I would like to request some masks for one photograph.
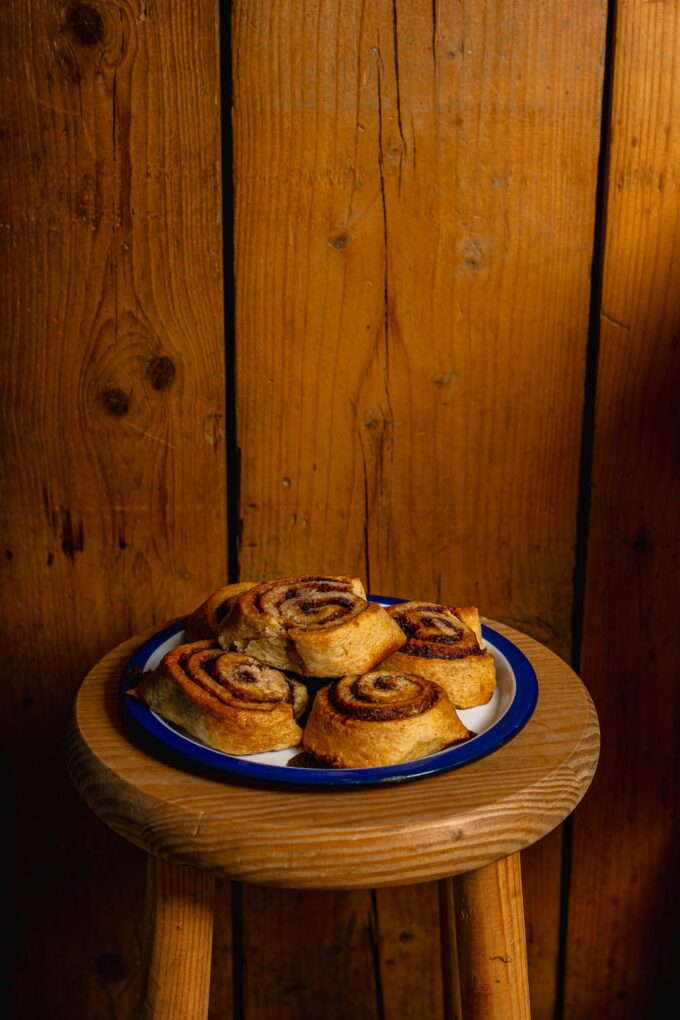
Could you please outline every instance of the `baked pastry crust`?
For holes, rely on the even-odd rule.
[[[389,607],[387,611],[407,635],[407,643],[382,663],[383,668],[415,672],[442,686],[456,707],[464,709],[486,704],[492,697],[496,683],[495,661],[492,655],[481,647],[482,634],[479,613],[475,607],[453,607],[433,603],[412,601]]]
[[[303,576],[278,579],[259,584],[232,601],[228,612],[219,630],[219,642],[225,648],[233,648],[277,668],[290,670],[303,676],[318,677],[336,677],[367,672],[406,642],[406,636],[382,606],[367,601],[363,586],[358,578],[347,576]]]
[[[331,766],[342,768],[376,767],[413,760],[436,752],[471,735],[461,721],[444,689],[421,676],[381,669],[359,676],[346,676],[323,688],[317,693],[303,735],[303,747],[317,759]]]
[[[200,641],[179,646],[167,653],[156,669],[143,679],[137,687],[128,692],[164,718],[182,727],[189,733],[209,745],[229,754],[242,755],[295,747],[300,741],[303,732],[296,721],[307,707],[308,694],[303,684],[245,655],[224,652],[214,641]]]
[[[239,582],[220,587],[209,596],[187,619],[185,626],[185,642],[192,642],[202,640],[216,640],[220,625],[227,614],[232,600],[254,586],[256,582]]]

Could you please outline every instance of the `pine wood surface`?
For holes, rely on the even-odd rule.
[[[69,771],[79,793],[98,816],[131,843],[172,860],[252,883],[297,888],[360,888],[412,884],[482,867],[541,838],[573,810],[587,789],[598,759],[599,731],[595,709],[582,683],[563,661],[534,640],[502,625],[495,625],[527,654],[540,679],[539,705],[524,729],[499,751],[461,769],[396,786],[330,791],[266,788],[196,775],[163,762],[136,744],[121,720],[118,687],[121,668],[144,634],[117,647],[94,668],[83,683],[74,706],[67,747]]]
[[[370,0],[358,6],[241,1],[233,4],[235,243],[238,442],[241,452],[242,576],[272,577],[318,570],[361,573],[370,588],[418,597],[464,598],[564,652],[569,652],[578,466],[597,154],[605,3],[565,1],[539,7],[529,2],[468,5]]]
[[[437,884],[439,904],[439,918],[443,1004],[442,1017],[446,1020],[462,1020],[462,1011],[460,990],[459,960],[455,924],[454,878],[441,879]]]
[[[373,927],[376,937],[381,995],[384,1016],[401,1020],[416,1016],[429,1020],[441,1020],[444,1014],[442,973],[436,958],[432,959],[433,945],[437,947],[440,934],[440,915],[437,882],[413,886],[404,886],[397,889],[378,889],[373,894]]]
[[[214,907],[215,880],[213,875],[180,866],[150,854],[147,860],[143,977],[145,994],[142,1012],[143,1020],[205,1020],[208,1015]]]
[[[250,885],[243,885],[244,964],[243,987],[244,1015],[248,1017],[279,1017],[283,1020],[298,1020],[302,1016],[317,1020],[326,1017],[357,1016],[371,1020],[378,1020],[392,1013],[381,1011],[383,987],[375,912],[371,892],[323,892],[278,889],[273,897],[272,890]]]
[[[375,590],[470,601],[569,654],[576,488],[605,3],[389,2],[290,4],[234,0],[239,430],[242,459],[241,576],[354,568]],[[64,782],[59,762],[67,703],[87,667],[123,636],[196,604],[224,575],[223,391],[215,6],[170,4],[168,0],[93,0],[83,4],[9,0],[0,37],[4,102],[0,140],[3,349],[5,604],[3,623],[13,653],[3,737],[13,798],[17,917],[11,993],[25,1015],[136,1016],[145,855],[133,845],[112,839]],[[646,1015],[660,1008],[677,956],[675,865],[678,847],[672,643],[678,542],[674,511],[677,408],[671,391],[677,352],[677,8],[673,3],[620,0],[614,57],[616,66],[583,673],[606,723],[607,742],[595,786],[575,817],[570,887],[565,1017]],[[364,1016],[406,1017],[409,966],[429,991],[419,1020],[438,1017],[437,937],[432,928],[432,883],[335,895],[244,886],[243,933],[250,952],[278,957],[276,987],[265,1003],[251,970],[240,1007],[247,1020],[268,1020],[300,996],[308,1007],[322,985],[334,943],[305,930],[306,911],[330,910],[351,952],[336,959],[333,1009],[348,1011],[350,981]],[[554,1015],[561,833],[557,829],[521,853],[534,1018]],[[230,999],[231,921],[224,897],[215,941],[222,964],[211,1010]],[[640,632],[652,652],[642,701],[637,670]]]
[[[570,653],[579,450],[606,11],[605,1],[445,3],[417,0],[375,0],[343,5],[236,0],[233,33],[237,418],[241,465],[240,576],[274,576],[312,571],[357,572],[374,590],[421,598],[463,599],[532,634],[566,657]],[[562,840],[558,832],[529,851],[524,872],[535,1017],[551,1017],[554,1010]],[[269,937],[261,900],[260,918],[262,939]],[[373,923],[365,900],[362,925]],[[293,930],[292,944],[306,934]]]
[[[334,1015],[396,1020],[441,1020],[443,1007],[439,960],[431,958],[432,946],[437,946],[439,937],[439,917],[436,882],[394,889],[330,892],[307,890],[278,890],[247,884],[243,886],[244,958],[244,999],[248,1016],[297,1020],[301,1016],[315,1020]],[[272,933],[286,931],[285,939],[272,937]]]
[[[617,16],[596,404],[582,668],[607,732],[597,779],[584,810],[574,821],[564,1017],[571,1020],[600,1015],[619,1020],[665,1015],[677,984],[680,834],[678,774],[678,629],[677,618],[680,535],[678,508],[680,281],[680,133],[677,122],[680,91],[680,9],[676,3],[619,3]]]
[[[463,1020],[529,1020],[529,992],[520,860],[517,853],[480,869],[454,878],[454,914],[457,938],[461,1003]]]
[[[218,878],[215,883],[212,958],[208,1020],[227,1020],[235,1015],[234,960],[235,960],[233,923],[234,899],[232,895],[232,883]]]
[[[0,373],[3,415],[2,501],[3,633],[14,662],[3,708],[2,742],[13,796],[10,849],[13,911],[10,1000],[23,1017],[131,1017],[138,1007],[144,856],[129,845],[113,846],[74,794],[63,767],[63,735],[69,704],[85,671],[124,636],[194,606],[225,572],[224,384],[219,80],[215,5],[133,0],[56,3],[46,0],[11,0],[3,6],[0,42],[3,105],[0,138],[0,306],[3,324]]]

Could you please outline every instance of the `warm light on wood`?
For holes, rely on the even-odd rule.
[[[664,1016],[675,985],[680,946],[678,938],[680,834],[678,810],[678,720],[680,713],[678,600],[680,397],[680,4],[629,0],[615,4],[615,41],[602,272],[597,373],[593,430],[593,460],[581,671],[609,732],[597,777],[583,815],[574,819],[563,1020],[602,1017],[617,1020]]]
[[[147,1017],[175,1017],[164,997],[181,980],[186,991],[186,1016],[201,1018],[207,1009],[212,918],[213,875],[293,889],[354,889],[399,886],[455,875],[454,892],[446,881],[440,884],[445,1010],[453,1018],[458,1003],[454,969],[458,958],[461,1002],[471,1018],[528,1017],[528,987],[518,851],[544,836],[575,808],[590,783],[599,752],[599,729],[593,705],[580,680],[560,659],[529,637],[497,623],[498,630],[514,641],[534,665],[540,684],[539,704],[525,728],[497,752],[460,769],[404,784],[322,792],[239,784],[224,776],[204,776],[164,763],[139,747],[122,721],[118,687],[122,665],[148,633],[121,645],[102,660],[85,680],[75,704],[68,740],[69,769],[76,787],[94,812],[122,836],[170,863],[162,864],[151,857],[147,903]],[[378,917],[371,937],[377,951],[381,937]]]
[[[232,4],[237,428],[242,467],[239,554],[242,577],[349,571],[360,574],[373,591],[415,598],[465,600],[541,640],[565,658],[570,655],[580,455],[607,0],[364,0],[360,3],[237,0]],[[529,851],[525,887],[531,930],[532,993],[545,1018],[554,1013],[562,859],[561,832]],[[244,922],[266,954],[272,920],[282,914],[275,894],[264,890],[244,899]],[[378,1020],[377,991],[333,960],[338,986],[356,988],[362,1015]],[[360,896],[346,902],[340,927],[372,929],[374,905]],[[306,945],[305,919],[296,914],[290,920],[291,940],[277,950],[294,970],[297,944]],[[378,947],[378,977],[389,1000],[396,969]],[[398,938],[398,928],[387,935],[386,916],[397,916],[386,892],[380,899],[386,945]],[[293,1018],[295,1005],[283,979],[278,994]],[[417,1020],[439,1020],[436,1003]],[[311,945],[312,969],[327,966]],[[438,960],[439,946],[432,940],[428,958]]]
[[[208,1014],[215,878],[211,874],[179,866],[154,855],[148,855],[143,976],[145,995],[142,1020],[205,1020]]]
[[[599,753],[599,731],[593,703],[577,676],[557,656],[521,633],[494,622],[493,626],[516,643],[534,665],[541,684],[537,708],[525,729],[497,752],[459,769],[414,782],[335,792],[329,797],[318,792],[233,784],[221,777],[205,778],[161,762],[132,741],[121,720],[117,683],[122,665],[144,635],[122,644],[99,663],[85,681],[76,700],[69,737],[69,767],[74,784],[95,813],[125,838],[149,851],[229,877],[260,884],[299,888],[359,888],[408,884],[473,870],[533,843],[555,827],[575,807],[588,787]]]
[[[454,911],[458,950],[458,967],[463,1019],[468,1020],[529,1020],[529,992],[525,928],[519,854],[513,854],[481,869],[457,876],[454,880]]]

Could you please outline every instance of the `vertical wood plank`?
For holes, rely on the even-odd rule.
[[[421,885],[377,890],[374,894],[374,903],[382,987],[383,1015],[391,1020],[441,1020],[445,1016],[442,973],[437,958],[432,956],[438,952],[440,937],[438,883],[426,883]]]
[[[677,616],[680,537],[678,502],[680,419],[677,391],[680,326],[680,131],[676,122],[680,92],[680,9],[676,3],[629,1],[617,5],[606,217],[582,660],[581,668],[603,723],[602,755],[593,786],[574,820],[566,980],[565,1017],[604,1016],[620,1019],[662,1015],[675,988],[679,947],[677,865],[680,852],[680,821],[677,755],[680,697],[677,684],[678,638]]]
[[[217,879],[215,886],[211,975],[208,1020],[230,1020],[234,1015],[234,982],[233,978],[234,956],[232,913],[232,886],[229,881]]]
[[[560,825],[540,841],[522,851],[521,856],[522,881],[526,926],[527,953],[529,962],[530,988],[533,1020],[553,1020],[555,998],[558,993],[556,983],[560,941],[561,890],[558,881],[562,866],[563,826]]]
[[[132,1016],[138,1001],[144,855],[111,836],[77,800],[60,762],[67,707],[84,673],[108,648],[135,631],[192,608],[225,573],[225,513],[220,126],[216,4],[184,5],[162,0],[17,0],[4,4],[0,51],[3,74],[1,154],[0,299],[3,321],[1,389],[5,421],[1,475],[4,588],[3,622],[13,661],[1,735],[15,794],[12,847],[17,915],[13,929],[12,1000],[26,1017]]]
[[[244,951],[243,999],[245,1020],[273,1019],[284,1020],[329,1020],[336,1017],[359,1017],[369,1020],[382,1020],[382,991],[374,913],[370,893],[337,893],[266,889],[262,887],[243,885]]]
[[[338,6],[322,0],[277,4],[237,0],[233,30],[238,442],[242,452],[240,561],[244,576],[273,576],[307,571],[358,572],[375,592],[470,602],[539,638],[566,656],[570,650],[579,454],[606,12],[606,2],[434,4],[424,0],[371,0]],[[557,837],[538,850],[526,885],[538,980],[535,1016],[553,1015],[561,854]]]
[[[441,945],[441,958],[443,1001],[443,1020],[461,1020],[462,1014],[460,991],[459,959],[457,946],[454,907],[454,888],[453,879],[442,879],[438,884],[439,898],[439,914]]]
[[[370,892],[300,892],[243,885],[245,1017],[326,1020],[330,1017],[352,1016],[396,1020],[440,1020],[443,1010],[440,967],[431,954],[438,952],[439,924],[436,883]],[[275,935],[285,931],[284,940]]]

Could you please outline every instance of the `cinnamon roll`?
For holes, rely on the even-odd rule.
[[[296,721],[307,707],[308,695],[303,684],[245,655],[225,652],[212,641],[200,641],[179,646],[167,653],[158,666],[135,688],[128,692],[167,720],[180,726],[206,744],[230,754],[242,755],[294,747],[300,742],[302,731]]]
[[[219,628],[230,607],[231,600],[254,586],[255,582],[240,582],[220,587],[209,596],[187,619],[185,626],[185,642],[191,642],[208,639],[216,640]]]
[[[225,648],[233,648],[277,668],[288,669],[303,676],[335,677],[366,672],[406,642],[406,637],[384,608],[366,600],[366,593],[359,579],[347,576],[304,576],[279,579],[259,584],[232,601],[219,631],[219,642]]]
[[[406,643],[382,664],[385,669],[411,670],[442,686],[455,706],[464,709],[487,703],[492,697],[496,682],[495,663],[492,655],[481,647],[482,633],[478,610],[473,607],[453,607],[425,602],[412,601],[389,607],[388,612],[401,628],[407,639]]]
[[[457,715],[455,709],[443,688],[420,676],[393,670],[380,669],[360,676],[346,676],[321,689],[316,696],[303,735],[303,748],[321,762],[339,768],[375,767],[413,760],[436,752],[471,735]]]

